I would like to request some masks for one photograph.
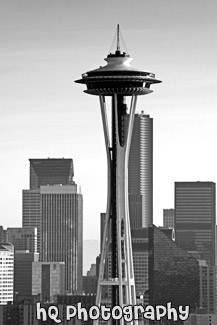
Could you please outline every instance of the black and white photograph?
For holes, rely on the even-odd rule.
[[[1,181],[0,212],[0,325],[38,325],[43,324],[86,325],[217,325],[217,230],[216,226],[217,134],[217,2],[213,0],[109,0],[0,0],[0,175]]]

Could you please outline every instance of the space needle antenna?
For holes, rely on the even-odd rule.
[[[117,51],[120,51],[120,27],[118,23],[117,28]]]

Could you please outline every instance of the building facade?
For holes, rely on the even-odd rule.
[[[175,212],[174,209],[163,209],[163,227],[168,228],[174,228],[174,216]]]
[[[149,288],[148,283],[148,258],[149,254],[148,249],[148,228],[145,228],[137,230],[132,230],[131,232],[132,244],[133,260],[134,272],[135,281],[136,293],[137,299],[141,298],[142,300],[145,293],[148,289]]]
[[[129,158],[128,173],[129,208],[131,229],[139,229],[150,226],[148,225],[153,223],[153,120],[150,116],[145,114],[142,111],[142,114],[135,114]]]
[[[12,244],[8,243],[0,243],[0,305],[3,304],[3,305],[8,303],[9,302],[13,302],[14,282],[14,248]]]
[[[15,251],[14,258],[14,300],[16,301],[20,301],[26,297],[32,295],[32,264],[33,262],[37,262],[39,259],[39,254],[37,253],[33,253],[26,251]]]
[[[0,226],[0,242],[4,243],[8,241],[7,238],[7,230],[2,228],[4,227],[2,226]]]
[[[55,158],[49,158],[47,159],[29,159],[30,163],[30,188],[31,190],[40,188],[41,185],[56,185],[54,184],[70,185],[74,184],[73,178],[74,174],[73,160],[71,158],[67,159],[61,158],[63,159]]]
[[[206,312],[208,314],[215,314],[216,312],[216,267],[207,265],[206,261],[200,260],[199,261],[200,282],[200,308],[203,308]]]
[[[65,293],[65,262],[33,262],[32,269],[32,295],[36,295],[40,294],[41,297],[40,302],[54,302],[57,295],[61,295]]]
[[[80,292],[82,291],[82,282],[83,234],[83,215],[82,194],[77,194],[77,185],[65,185],[41,186],[41,209],[42,213],[41,232],[41,237],[42,241],[41,246],[41,261],[65,262],[65,277],[66,289],[69,293]]]
[[[22,225],[24,228],[29,227],[37,227],[37,252],[40,252],[41,236],[41,226],[41,202],[40,185],[53,185],[57,184],[68,185],[74,184],[73,179],[74,174],[73,161],[72,159],[59,159],[57,158],[53,159],[47,158],[49,159],[29,159],[30,165],[29,190],[23,190],[23,194],[22,215]]]
[[[23,228],[27,228],[31,227],[37,229],[37,252],[40,252],[41,230],[41,199],[40,188],[37,189],[25,190],[22,191],[22,226]]]
[[[14,245],[14,250],[17,251],[25,251],[27,250],[32,253],[36,253],[37,251],[37,228],[32,227],[20,228],[7,228],[7,234],[8,242],[9,242]]]
[[[149,226],[149,282],[148,301],[151,306],[161,305],[166,306],[167,302],[172,302],[173,307],[178,310],[178,306],[183,306],[190,305],[190,312],[194,312],[197,307],[199,307],[199,264],[196,258],[182,249],[158,228],[154,226]],[[173,320],[171,322],[167,324],[174,324]]]
[[[215,314],[201,314],[197,313],[199,314],[191,314],[187,320],[185,321],[184,321],[183,325],[216,325],[217,323],[217,315]]]
[[[82,194],[77,192],[77,186],[73,180],[74,172],[72,159],[30,159],[30,190],[23,190],[23,227],[27,227],[32,226],[37,228],[38,239],[37,242],[37,249],[40,255],[40,261],[47,262],[65,262],[65,281],[66,289],[69,293],[82,291],[82,270],[83,248],[83,201]]]
[[[207,264],[214,266],[215,264],[216,240],[216,194],[215,183],[211,182],[175,182],[175,234],[176,242],[186,250],[190,252],[191,248],[195,245],[196,249],[200,255],[200,259],[206,260]]]

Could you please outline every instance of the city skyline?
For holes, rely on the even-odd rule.
[[[217,118],[214,110],[217,99],[215,91],[217,80],[215,72],[217,48],[214,36],[217,23],[215,19],[216,2],[195,1],[179,3],[175,1],[167,0],[162,4],[159,0],[154,2],[138,1],[138,7],[131,2],[118,1],[103,5],[98,1],[90,4],[83,1],[75,4],[68,1],[11,1],[1,4],[0,23],[2,32],[0,39],[2,48],[1,55],[2,61],[0,81],[1,143],[1,166],[2,192],[0,204],[2,208],[1,223],[5,228],[22,226],[22,189],[28,188],[28,158],[47,158],[72,157],[75,168],[75,181],[81,187],[84,198],[84,239],[99,239],[100,212],[106,211],[106,155],[104,147],[98,99],[89,99],[82,95],[78,85],[72,83],[81,73],[98,65],[107,54],[113,37],[116,24],[120,23],[127,49],[133,58],[135,67],[154,71],[163,82],[150,97],[138,100],[138,113],[143,111],[154,119],[154,224],[163,225],[163,208],[174,208],[174,195],[173,190],[175,181],[216,181],[216,157],[213,147],[213,140],[217,135],[215,128]],[[96,227],[89,232],[93,221]],[[117,11],[111,11],[114,4]],[[103,16],[105,10],[109,13]]]

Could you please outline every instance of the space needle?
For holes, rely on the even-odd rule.
[[[131,66],[132,59],[126,52],[122,52],[120,46],[120,29],[118,24],[116,37],[117,41],[115,53],[110,53],[105,60],[107,63],[106,65],[82,74],[82,79],[76,80],[77,83],[86,84],[87,89],[84,92],[92,95],[99,96],[105,141],[108,168],[107,203],[104,232],[100,263],[98,284],[96,300],[96,305],[100,306],[102,299],[102,289],[104,285],[110,287],[111,293],[111,307],[118,306],[136,305],[136,297],[132,250],[128,197],[128,161],[135,113],[137,98],[138,95],[146,95],[152,92],[150,85],[162,82],[156,79],[154,74],[149,72],[139,70]],[[111,97],[111,131],[109,124],[108,114],[105,97]],[[111,258],[111,274],[106,278],[105,265],[109,255]],[[111,320],[112,324],[124,324],[123,318],[119,321],[115,320]],[[137,324],[136,319],[130,324]]]

